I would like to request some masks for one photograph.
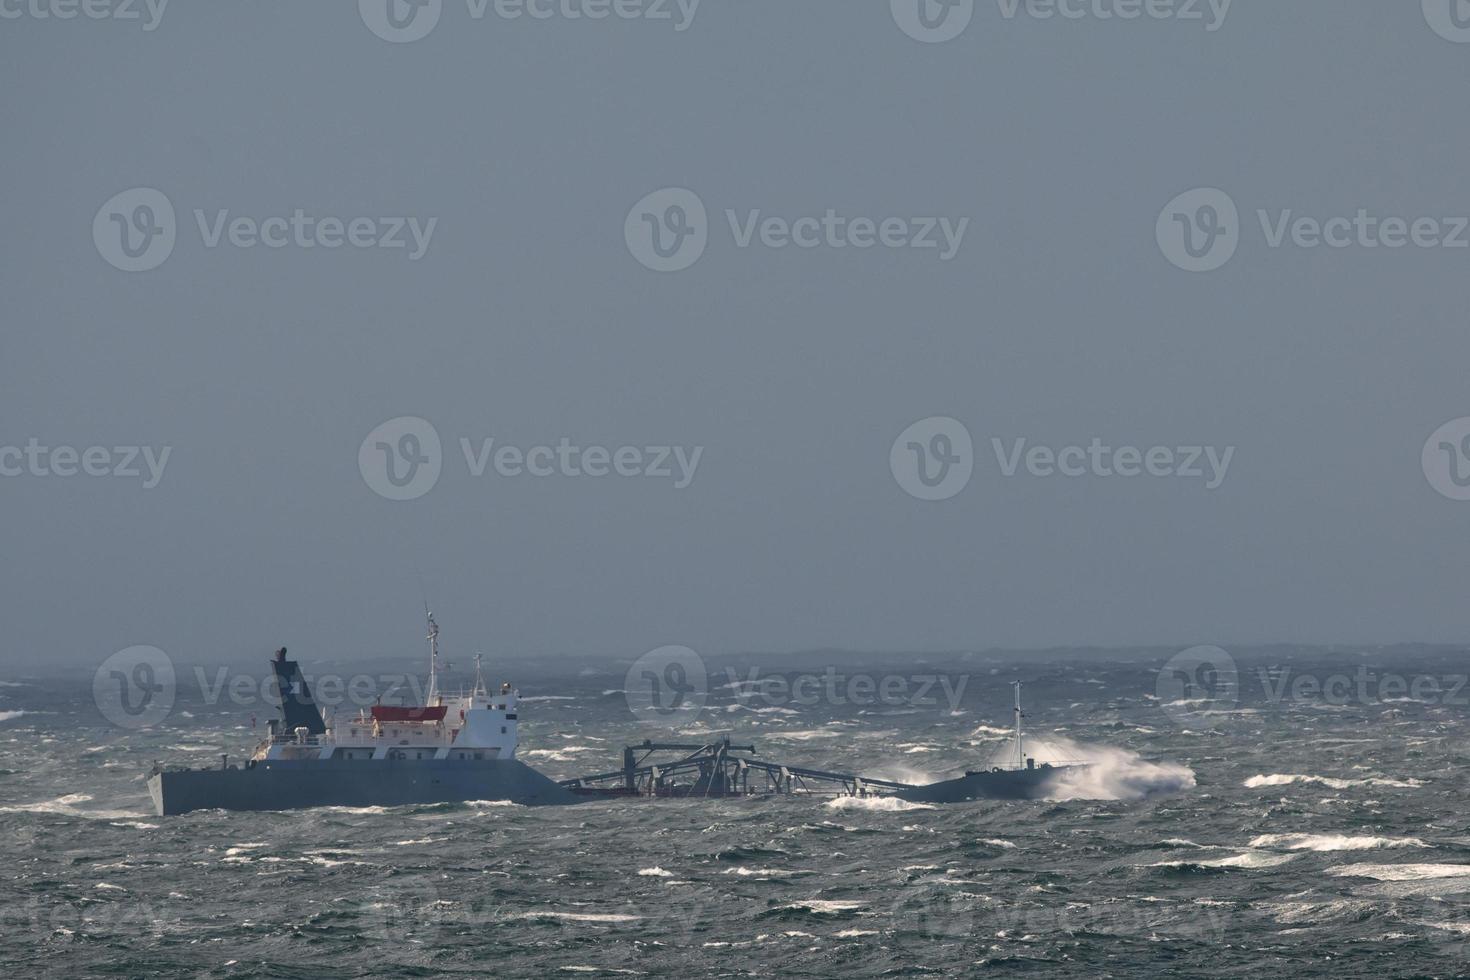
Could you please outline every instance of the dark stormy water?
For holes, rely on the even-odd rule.
[[[183,663],[174,709],[157,727],[137,731],[107,723],[94,704],[92,674],[10,675],[0,690],[0,895],[5,973],[17,976],[375,977],[380,976],[1113,976],[1449,977],[1470,975],[1470,805],[1464,651],[1418,648],[1326,651],[1283,648],[1233,652],[1238,674],[1198,672],[1194,653],[1159,671],[1174,651],[879,658],[817,655],[713,663],[706,709],[660,730],[635,718],[623,693],[628,662],[496,663],[523,691],[521,758],[557,778],[615,768],[624,741],[733,733],[772,760],[907,779],[933,778],[985,762],[1010,725],[1010,680],[1025,680],[1029,725],[1048,752],[1096,761],[1087,778],[1055,800],[925,807],[884,800],[797,798],[605,801],[542,810],[492,803],[154,817],[142,778],[151,761],[200,766],[247,752],[272,709],[249,697],[208,697]],[[344,667],[302,659],[307,675]]]

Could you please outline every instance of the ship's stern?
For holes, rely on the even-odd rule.
[[[164,794],[164,772],[156,766],[147,779],[147,787],[154,806],[154,810],[157,815],[162,816],[166,814]]]

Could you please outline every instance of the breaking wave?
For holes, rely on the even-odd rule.
[[[1194,788],[1196,784],[1195,773],[1187,767],[1173,763],[1145,761],[1138,753],[1114,747],[1078,743],[1068,739],[1053,738],[1045,740],[1033,740],[1027,743],[1028,753],[1041,761],[1084,763],[1086,768],[1076,768],[1061,775],[1047,795],[1047,799],[1057,801],[1082,799],[1099,800],[1135,800],[1154,795],[1175,793]]]
[[[1257,851],[1248,851],[1238,854],[1215,859],[1203,859],[1188,861],[1179,860],[1156,862],[1151,867],[1185,869],[1241,869],[1248,870],[1275,867],[1293,860],[1295,855],[1270,854]]]
[[[1276,774],[1266,775],[1258,774],[1245,780],[1243,785],[1250,788],[1281,786],[1295,784],[1314,784],[1336,789],[1346,789],[1367,786],[1402,788],[1417,788],[1424,785],[1421,781],[1412,779],[1398,780],[1381,777],[1367,777],[1359,779],[1345,779],[1313,775],[1295,774]]]
[[[1417,838],[1391,838],[1372,836],[1354,836],[1335,834],[1267,834],[1256,837],[1249,843],[1249,847],[1260,847],[1327,852],[1354,850],[1389,849],[1413,847],[1426,848],[1432,846]]]
[[[1419,881],[1470,876],[1470,865],[1420,863],[1414,864],[1383,864],[1362,863],[1335,867],[1327,870],[1333,875],[1343,877],[1363,877],[1390,882]]]
[[[893,812],[937,809],[932,805],[912,802],[893,797],[855,797],[848,796],[835,798],[826,802],[825,806],[840,810],[864,810],[878,812]]]

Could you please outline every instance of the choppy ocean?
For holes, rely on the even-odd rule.
[[[1168,651],[862,657],[824,654],[711,663],[702,707],[660,728],[629,711],[626,660],[497,663],[523,692],[521,759],[558,778],[617,768],[621,745],[649,737],[693,741],[728,732],[776,761],[913,780],[939,778],[985,762],[1006,740],[1013,679],[1026,681],[1027,721],[1038,754],[1093,760],[1089,774],[1048,801],[925,806],[878,799],[617,800],[544,810],[488,803],[155,817],[143,781],[150,763],[209,765],[248,753],[272,708],[219,691],[216,672],[180,665],[177,700],[155,728],[118,727],[97,710],[91,671],[7,674],[0,689],[0,961],[10,976],[386,977],[391,976],[741,976],[1378,977],[1470,975],[1470,711],[1465,650],[1320,648],[1233,650],[1208,678]],[[308,675],[343,666],[301,661]],[[265,659],[243,674],[266,676]]]

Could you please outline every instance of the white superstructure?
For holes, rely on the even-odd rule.
[[[514,759],[517,746],[517,692],[506,682],[495,696],[488,693],[477,656],[475,685],[469,693],[444,698],[438,690],[438,625],[429,613],[430,677],[425,706],[371,706],[345,722],[339,722],[327,711],[320,712],[325,730],[315,734],[301,726],[292,731],[274,731],[256,749],[251,759],[361,759],[365,760],[492,759]]]

